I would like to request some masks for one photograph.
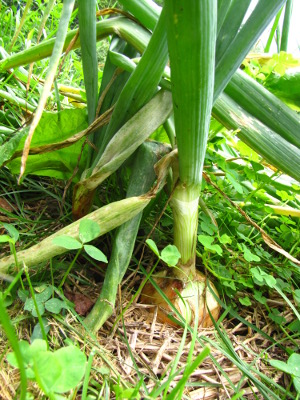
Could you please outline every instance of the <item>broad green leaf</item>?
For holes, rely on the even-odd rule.
[[[91,241],[96,238],[100,235],[100,228],[97,222],[94,221],[89,219],[84,219],[80,221],[79,230],[79,237],[82,243],[86,243]]]
[[[59,378],[56,380],[54,390],[52,390],[56,393],[64,393],[74,388],[79,384],[85,373],[86,363],[86,357],[84,353],[78,348],[72,345],[62,348],[58,350],[53,353],[55,361],[60,365],[61,371]]]
[[[75,183],[85,168],[86,158],[86,150],[83,151],[80,162],[78,158],[81,153],[83,143],[85,139],[83,138],[71,146],[54,151],[41,154],[29,155],[26,168],[26,174],[32,174],[44,176],[48,176],[60,179],[69,179],[78,165],[79,169],[74,179]],[[75,134],[87,128],[87,117],[85,109],[68,109],[58,112],[44,112],[33,137],[31,144],[31,148],[35,148],[64,141],[68,139]],[[12,173],[19,174],[20,170],[20,156],[7,164],[8,167]],[[19,151],[23,149],[25,138],[23,133],[23,137],[18,146],[17,150]],[[0,151],[0,162],[1,160],[1,149]],[[15,139],[10,139],[9,143]]]
[[[47,286],[44,290],[36,295],[36,299],[37,303],[41,303],[46,301],[52,296],[53,292],[53,290],[51,286]]]
[[[258,267],[253,267],[255,268],[251,268],[250,271],[254,279],[255,278],[258,282],[260,284],[265,284],[272,288],[273,287],[276,285],[276,280],[273,276],[266,273],[260,268]]]
[[[60,379],[63,373],[63,368],[59,360],[55,357],[55,353],[52,353],[49,351],[40,353],[34,355],[34,365],[36,374],[38,374],[40,380],[46,393],[52,393],[56,391],[57,383]],[[66,368],[68,372],[72,366],[70,365]]]
[[[269,363],[274,367],[289,374],[292,374],[293,372],[293,367],[288,365],[288,364],[282,361],[278,360],[270,360]]]
[[[250,262],[255,261],[257,262],[260,261],[260,257],[259,257],[251,252],[249,248],[244,244],[242,244],[243,249],[244,253],[244,257],[246,261]]]
[[[54,244],[62,247],[66,249],[73,250],[82,248],[82,244],[77,240],[72,237],[64,235],[63,235],[55,237],[53,240],[52,240]]]
[[[40,323],[39,321],[34,327],[32,334],[30,338],[31,343],[33,344],[33,342],[39,339],[40,340],[44,339],[43,338],[43,334]],[[47,335],[49,333],[50,329],[50,324],[49,326],[48,321],[46,318],[42,318],[42,320],[44,331],[46,334]]]
[[[296,377],[293,377],[293,382],[294,386],[298,393],[299,395],[300,393],[300,378]]]
[[[30,349],[30,345],[27,341],[23,340],[22,339],[19,343],[20,350],[22,355],[25,366],[25,367],[29,364],[31,360]],[[7,354],[7,361],[14,367],[18,368],[18,363],[14,352],[11,352]]]
[[[45,303],[45,309],[50,312],[53,313],[57,314],[61,312],[61,309],[65,307],[65,303],[61,300],[56,298],[53,298],[49,300]]]
[[[31,312],[32,316],[37,317],[38,317],[38,314],[35,306],[32,299],[29,299],[25,302],[24,309],[25,310],[27,310]],[[45,311],[44,304],[42,303],[37,303],[37,308],[40,315],[41,316],[43,315]],[[28,304],[25,304],[27,303],[28,301]]]
[[[151,239],[147,239],[146,242],[149,247],[157,256],[158,257],[160,258],[160,254],[155,242]]]
[[[287,362],[288,366],[293,369],[292,375],[297,377],[300,378],[300,354],[294,353],[289,357],[289,358]]]
[[[181,256],[181,255],[176,246],[174,245],[167,245],[161,252],[161,259],[169,266],[176,266]]]
[[[262,292],[254,290],[254,298],[260,303],[266,305],[267,303],[267,298],[264,296],[263,296]]]
[[[14,240],[10,237],[12,236],[6,235],[0,235],[0,243],[14,243]]]
[[[300,78],[299,67],[293,71],[293,68],[288,72],[282,76],[272,73],[264,83],[265,87],[278,97],[287,102],[293,104],[299,108],[300,106],[299,94],[300,86]]]
[[[108,262],[107,258],[103,252],[94,246],[90,245],[84,245],[84,249],[89,256],[99,261],[103,262],[108,263]]]
[[[209,235],[213,235],[217,230],[217,227],[212,223],[211,223],[209,219],[206,220],[201,222],[200,226],[203,232],[205,232],[209,234]]]
[[[11,139],[3,144],[1,144],[0,151],[0,166],[1,166],[13,156],[19,145],[21,140],[28,134],[28,129],[25,129],[25,130],[17,132]]]
[[[299,304],[297,305],[300,305],[300,289],[295,289],[293,292],[294,297],[295,301]]]
[[[243,188],[240,184],[232,174],[227,172],[226,175],[226,177],[228,180],[232,185],[238,193],[243,194]]]
[[[275,309],[272,309],[272,311],[268,313],[269,318],[277,324],[280,325],[285,323],[286,321],[284,317],[285,316],[279,315],[281,314],[279,310]]]
[[[28,379],[35,379],[35,373],[33,369],[33,362],[35,354],[46,353],[47,349],[47,345],[45,341],[40,339],[36,339],[31,345],[26,341],[23,340],[19,342],[20,349],[26,370],[26,375]],[[18,364],[16,358],[15,353],[9,353],[7,356],[7,361],[14,367],[18,368]]]
[[[29,291],[25,289],[19,289],[18,292],[18,297],[22,300],[20,301],[25,302],[26,300],[29,296]]]
[[[286,202],[285,201],[289,200],[293,201],[294,200],[294,196],[291,195],[286,192],[287,191],[281,190],[277,190],[276,193],[282,200],[282,201]]]
[[[15,243],[19,238],[19,233],[17,229],[12,225],[7,223],[2,223],[4,227],[8,232],[10,236],[11,236]]]
[[[222,249],[220,246],[216,244],[212,244],[214,240],[214,237],[209,236],[205,235],[198,235],[198,240],[206,249],[217,253],[220,255],[222,255],[223,250]]]
[[[221,235],[220,239],[219,239],[222,244],[230,244],[232,243],[232,239],[226,234],[222,234],[224,235]]]
[[[247,296],[243,298],[239,298],[239,301],[242,305],[247,306],[251,306],[252,304],[250,298]]]
[[[289,374],[293,377],[293,383],[298,393],[300,393],[300,354],[294,353],[289,357],[287,363],[277,360],[270,360],[270,364],[274,367]]]

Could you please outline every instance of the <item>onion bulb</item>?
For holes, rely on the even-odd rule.
[[[194,325],[196,318],[196,313],[198,308],[198,326],[205,328],[213,326],[208,310],[209,309],[214,320],[218,319],[220,311],[220,306],[208,287],[207,282],[207,278],[197,270],[196,275],[192,281],[184,282],[176,278],[172,278],[166,277],[166,273],[153,277],[156,283],[169,300],[190,325]],[[174,326],[177,326],[176,322],[167,315],[173,315],[177,320],[178,318],[170,306],[155,289],[150,282],[146,282],[141,294],[141,303],[158,305],[158,318],[161,322],[165,322]],[[218,296],[217,291],[213,284],[209,282],[210,289]]]

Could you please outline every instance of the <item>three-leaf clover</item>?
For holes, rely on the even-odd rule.
[[[89,219],[84,219],[80,222],[79,229],[79,240],[76,239],[70,236],[64,235],[58,236],[53,239],[53,243],[66,249],[71,250],[79,250],[84,249],[87,254],[95,260],[107,263],[108,262],[107,258],[103,252],[96,247],[92,245],[85,244],[97,238],[100,234],[100,228],[98,224],[94,221]]]

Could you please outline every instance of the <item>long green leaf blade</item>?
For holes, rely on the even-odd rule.
[[[165,4],[168,17],[168,42],[170,58],[174,115],[179,158],[179,174],[181,182],[188,185],[200,185],[209,127],[213,92],[215,49],[217,2],[204,0],[199,2],[191,0],[186,1],[172,0],[167,0]]]
[[[290,143],[274,132],[240,107],[237,103],[233,101],[230,97],[223,93],[216,102],[213,109],[213,116],[221,122],[226,127],[230,129],[239,130],[238,135],[241,139],[269,162],[287,174],[299,181],[300,181],[300,149]]]
[[[84,76],[84,82],[86,93],[88,113],[88,123],[91,124],[95,118],[97,105],[98,91],[98,67],[96,47],[96,0],[92,0],[88,1],[84,0],[79,0],[78,2],[79,14],[78,12],[79,20],[79,30],[81,47],[83,72]],[[90,145],[88,148],[87,167],[89,167],[93,149]],[[94,134],[93,133],[89,135],[89,139],[92,143]]]
[[[35,130],[41,117],[49,95],[55,76],[56,72],[62,52],[68,28],[69,21],[71,16],[75,0],[65,0],[63,7],[61,18],[59,24],[57,35],[50,60],[49,66],[44,86],[39,102],[37,109],[32,122],[30,126],[29,133],[25,142],[22,159],[21,161],[20,178],[21,178],[25,171],[26,163],[31,141]]]
[[[214,102],[219,95],[224,89],[234,73],[253,46],[286,0],[275,0],[271,1],[267,0],[260,0],[252,13],[246,22],[242,27],[234,40],[233,40],[221,59],[218,59],[216,66],[215,77]]]
[[[148,45],[138,65],[129,79],[126,84],[120,95],[116,105],[109,125],[98,156],[93,165],[97,163],[106,146],[118,129],[136,112],[149,101],[157,90],[158,85],[168,60],[168,51],[165,27],[165,13],[162,12]]]
[[[124,68],[121,74],[111,59],[111,54],[114,53],[125,56],[129,59],[136,56],[137,52],[134,47],[127,43],[123,40],[116,36],[114,36],[111,42],[105,64],[102,77],[99,97],[102,103],[99,110],[96,112],[100,115],[102,114],[114,105],[117,101],[132,71],[126,72]],[[96,132],[93,138],[93,142],[96,148],[98,149],[102,148],[104,137],[108,126],[104,126]],[[98,151],[95,150],[93,160],[97,157]]]
[[[161,9],[154,1],[150,0],[118,0],[125,8],[128,11],[132,14],[148,29],[153,30],[159,17]]]
[[[288,43],[290,27],[290,23],[291,19],[293,4],[293,0],[287,0],[285,8],[284,21],[283,20],[282,34],[280,47],[280,51],[287,51],[288,47]]]
[[[93,331],[97,331],[111,315],[113,311],[117,293],[118,286],[122,280],[127,269],[131,258],[142,215],[140,212],[139,214],[119,227],[116,231],[113,242],[111,257],[106,272],[100,296],[92,310],[85,320],[85,324]],[[154,142],[146,142],[139,147],[136,153],[129,184],[127,191],[127,197],[142,195],[150,189],[154,182],[156,176],[154,170],[154,166],[165,147]]]
[[[217,31],[217,35],[218,35],[225,19],[229,9],[232,2],[232,0],[218,0],[218,7],[217,12],[218,18]]]
[[[84,1],[86,0],[79,0],[78,2],[79,14],[78,12],[79,20],[79,30],[81,47],[85,89],[86,93],[88,110],[88,120],[89,124],[94,121],[96,111],[98,91],[98,70],[96,48],[96,0]]]
[[[217,38],[216,49],[216,64],[220,58],[221,59],[224,54],[229,46],[236,36],[238,32],[243,21],[245,15],[252,0],[242,0],[244,1],[236,0],[232,0],[231,4]]]
[[[143,52],[149,40],[150,34],[142,27],[129,19],[122,17],[117,17],[108,19],[100,21],[96,25],[97,42],[112,34],[116,34],[123,38],[126,41],[132,44],[139,52]],[[0,72],[5,71],[9,69],[24,65],[30,64],[32,62],[38,61],[51,56],[56,38],[44,41],[38,45],[27,50],[25,50],[5,59],[5,60],[0,61]],[[65,51],[76,34],[78,30],[73,30],[67,34],[63,49]],[[73,44],[72,49],[76,49],[80,47],[80,37],[78,37]]]
[[[292,110],[276,97],[261,85],[242,71],[238,70],[231,79],[224,92],[229,95],[232,99],[264,124],[279,134],[280,136],[296,146],[300,148],[300,118],[296,112]]]
[[[82,180],[75,186],[73,194],[73,215],[77,218],[87,213],[91,205],[92,198],[90,193],[98,187],[104,180],[118,169],[128,157],[132,155],[137,148],[161,125],[166,121],[172,110],[172,100],[169,92],[160,91],[140,110],[125,124],[121,128],[114,136],[107,146],[101,158],[91,172],[91,175],[87,178]]]

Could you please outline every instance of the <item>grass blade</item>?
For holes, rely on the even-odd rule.
[[[287,0],[285,7],[284,22],[283,20],[282,32],[280,48],[280,51],[286,51],[287,53],[288,47],[288,43],[290,27],[290,23],[291,19],[293,4],[293,0]]]
[[[25,368],[22,355],[20,350],[19,343],[18,339],[5,307],[2,297],[2,293],[0,293],[0,321],[3,328],[8,338],[16,357],[18,364],[20,372],[21,389],[20,400],[25,400],[26,398],[27,384],[27,380]]]
[[[208,347],[204,347],[204,348],[201,352],[190,365],[187,366],[182,377],[175,387],[167,397],[167,400],[173,400],[177,398],[181,398],[181,396],[177,397],[178,394],[183,392],[186,383],[189,377],[202,362],[210,353],[210,348]]]
[[[28,13],[32,3],[32,0],[28,0],[24,9],[22,17],[19,25],[17,28],[12,40],[11,43],[9,51],[11,51],[15,43],[15,42],[19,36],[26,19]]]
[[[280,18],[283,8],[281,8],[277,14],[276,16],[270,32],[266,45],[264,49],[264,52],[267,53],[271,50],[270,49],[272,41],[273,40],[276,33],[277,28],[279,23]]]
[[[30,144],[35,130],[41,117],[50,92],[62,52],[65,39],[67,32],[69,20],[72,12],[75,0],[66,0],[63,5],[63,9],[58,29],[57,36],[53,50],[43,90],[39,102],[37,109],[30,127],[28,135],[24,145],[23,156],[22,156],[20,173],[19,182],[25,171],[27,158],[29,153]]]

